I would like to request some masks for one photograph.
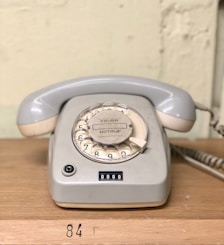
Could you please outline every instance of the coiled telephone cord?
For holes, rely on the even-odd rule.
[[[220,158],[202,151],[197,150],[181,146],[176,146],[178,145],[171,144],[171,152],[179,156],[180,156],[194,166],[203,170],[207,172],[224,181],[224,158]],[[209,125],[219,134],[223,137],[224,137],[224,125],[220,125],[218,120],[216,120],[213,111],[212,111],[208,108],[198,103],[195,103],[196,109],[209,112],[211,117],[210,116],[210,121]]]
[[[207,172],[224,181],[224,173],[223,173],[217,169],[224,170],[224,160],[223,158],[219,158],[210,154],[197,150],[185,147],[175,145],[171,144],[171,150],[174,155],[176,155],[180,156],[188,162],[194,166],[203,170]]]
[[[209,126],[213,128],[213,130],[214,130],[223,137],[224,137],[224,125],[220,125],[219,122],[219,120],[215,118],[215,115],[213,111],[205,106],[199,103],[195,102],[196,109],[198,109],[202,111],[205,111],[210,113],[210,121]]]

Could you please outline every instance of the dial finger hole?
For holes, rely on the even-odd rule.
[[[120,155],[119,157],[119,153],[115,147],[109,147],[106,149],[106,153],[107,159],[112,161],[115,160],[119,159]]]
[[[75,138],[76,142],[78,142],[79,144],[83,143],[81,142],[87,138],[89,138],[89,134],[87,132],[83,131],[78,131],[75,133]]]
[[[121,144],[117,149],[119,154],[122,159],[124,159],[131,155],[132,154],[131,147],[125,144]]]
[[[82,151],[88,153],[86,154],[91,154],[92,148],[94,143],[93,142],[91,139],[86,139],[82,141],[80,147]]]
[[[79,122],[78,120],[76,127],[75,126],[75,131],[82,130],[87,131],[88,130],[88,126],[86,122],[84,120],[80,120]]]
[[[91,155],[95,157],[95,158],[104,159],[106,158],[106,152],[103,147],[97,144],[98,145],[95,145],[93,146],[91,151]]]

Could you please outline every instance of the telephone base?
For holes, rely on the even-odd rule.
[[[153,202],[147,203],[109,203],[71,203],[59,202],[55,202],[57,206],[59,206],[63,208],[68,208],[87,209],[119,209],[138,208],[143,208],[154,207],[158,207],[163,205],[166,203],[166,199],[165,201],[157,202],[151,203]]]
[[[166,201],[170,191],[170,153],[169,146],[166,135],[157,118],[154,107],[148,100],[142,97],[138,96],[119,94],[97,94],[92,95],[76,97],[70,100],[65,106],[58,120],[55,132],[51,135],[49,147],[49,184],[51,197],[59,206],[67,208],[136,208],[162,206]],[[143,141],[145,133],[143,122],[147,122],[146,131],[148,131],[148,136],[143,151],[140,150],[139,154],[120,162],[109,160],[106,162],[99,162],[96,155],[95,160],[89,157],[85,157],[77,148],[72,141],[72,132],[74,121],[80,114],[80,112],[84,112],[89,105],[95,105],[106,101],[115,101],[117,105],[127,105],[134,112],[138,112],[140,119],[130,113],[128,114],[131,121],[134,132],[132,136]],[[127,146],[131,149],[139,149],[139,147],[122,143],[121,146],[124,152]],[[117,125],[129,125],[121,116],[122,120]],[[119,152],[115,152],[118,147],[110,151],[108,146],[108,152],[113,152],[115,158]],[[107,119],[104,112],[101,121],[103,121],[102,130],[105,125],[104,121]],[[107,156],[103,149],[98,152],[102,156]],[[111,121],[121,117],[116,115],[115,119],[108,117]],[[95,123],[94,125],[98,130],[99,124]],[[139,133],[140,137],[136,137]]]

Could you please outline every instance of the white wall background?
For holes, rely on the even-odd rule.
[[[121,74],[141,76],[159,80],[176,85],[185,89],[198,101],[208,106],[213,106],[215,66],[215,55],[217,48],[217,30],[218,0],[98,0],[0,0],[0,137],[20,137],[16,125],[16,114],[20,101],[29,93],[44,86],[65,80],[82,76],[102,74]],[[199,113],[197,122],[190,134],[178,135],[182,137],[209,137],[208,116],[203,113]],[[224,98],[221,102],[221,96],[224,92],[222,85],[219,80],[219,91],[223,89],[219,99],[220,103],[216,105],[217,109],[224,108]]]
[[[215,88],[213,91],[213,104],[214,108],[220,115],[220,123],[221,121],[223,125],[224,123],[224,0],[220,1],[218,16],[218,25],[216,47],[216,56],[214,74],[215,74],[214,78]]]

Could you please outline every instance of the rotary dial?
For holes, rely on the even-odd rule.
[[[132,109],[123,104],[111,103],[106,103],[100,104],[88,108],[79,115],[73,126],[72,135],[73,142],[78,151],[86,157],[92,160],[102,163],[117,163],[129,160],[145,150],[147,142],[147,127],[141,116]]]

